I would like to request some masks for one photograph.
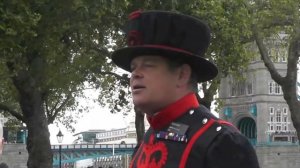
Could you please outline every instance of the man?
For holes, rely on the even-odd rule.
[[[130,81],[134,105],[146,114],[151,127],[145,134],[143,142],[135,153],[130,166],[132,168],[195,168],[257,168],[259,167],[256,155],[254,150],[247,138],[240,134],[238,130],[230,124],[216,118],[202,105],[197,100],[196,95],[198,82],[204,82],[213,79],[218,73],[216,66],[212,63],[203,58],[203,56],[209,44],[210,36],[210,32],[208,26],[196,18],[176,13],[160,11],[150,11],[146,12],[136,11],[129,16],[129,22],[126,31],[128,47],[123,48],[115,51],[112,56],[113,62],[120,67],[132,73]]]

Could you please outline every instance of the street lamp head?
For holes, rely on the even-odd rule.
[[[62,143],[64,135],[62,133],[60,129],[57,135],[56,134],[58,143]]]

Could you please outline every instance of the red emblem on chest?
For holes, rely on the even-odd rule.
[[[137,165],[138,168],[162,168],[166,163],[168,152],[166,145],[162,142],[154,142],[154,135],[151,135],[149,139],[149,143],[142,146],[142,149],[140,154],[138,158]]]

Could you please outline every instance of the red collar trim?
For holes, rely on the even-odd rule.
[[[153,129],[158,130],[156,129],[161,129],[166,126],[170,124],[173,121],[188,111],[188,110],[199,107],[199,104],[195,94],[194,93],[190,93],[185,96],[174,103],[168,106],[164,109],[157,113],[156,115],[152,116],[147,116],[148,121]]]

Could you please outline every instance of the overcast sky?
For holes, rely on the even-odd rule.
[[[85,104],[89,108],[89,112],[83,114],[83,117],[79,119],[77,124],[75,126],[76,131],[73,133],[67,131],[65,127],[61,125],[60,124],[58,128],[56,124],[53,124],[49,125],[50,137],[51,144],[57,144],[57,138],[56,136],[60,128],[62,132],[64,135],[63,144],[68,144],[72,143],[75,139],[77,137],[73,137],[74,134],[83,131],[85,131],[93,129],[102,129],[109,130],[115,128],[124,128],[130,120],[134,120],[133,116],[132,115],[124,117],[125,116],[121,113],[111,114],[107,108],[104,108],[99,105],[99,103],[96,103],[92,100],[97,99],[98,94],[94,94],[98,92],[99,91],[90,90],[88,92],[87,90],[85,95],[90,98],[88,99],[84,99],[80,100],[81,104]]]
[[[129,122],[130,118],[129,116],[124,118],[124,117],[121,113],[113,114],[110,113],[109,110],[99,107],[98,107],[85,114],[78,122],[75,127],[76,130],[75,133],[71,133],[67,131],[64,127],[65,126],[60,126],[61,130],[64,135],[63,144],[71,144],[75,139],[75,137],[73,137],[73,134],[83,131],[85,131],[93,129],[105,129],[107,130],[115,128],[122,128],[126,127],[127,123]],[[57,144],[57,138],[56,136],[59,130],[59,129],[55,124],[51,124],[49,127],[50,134],[51,134],[50,138],[51,144]]]

